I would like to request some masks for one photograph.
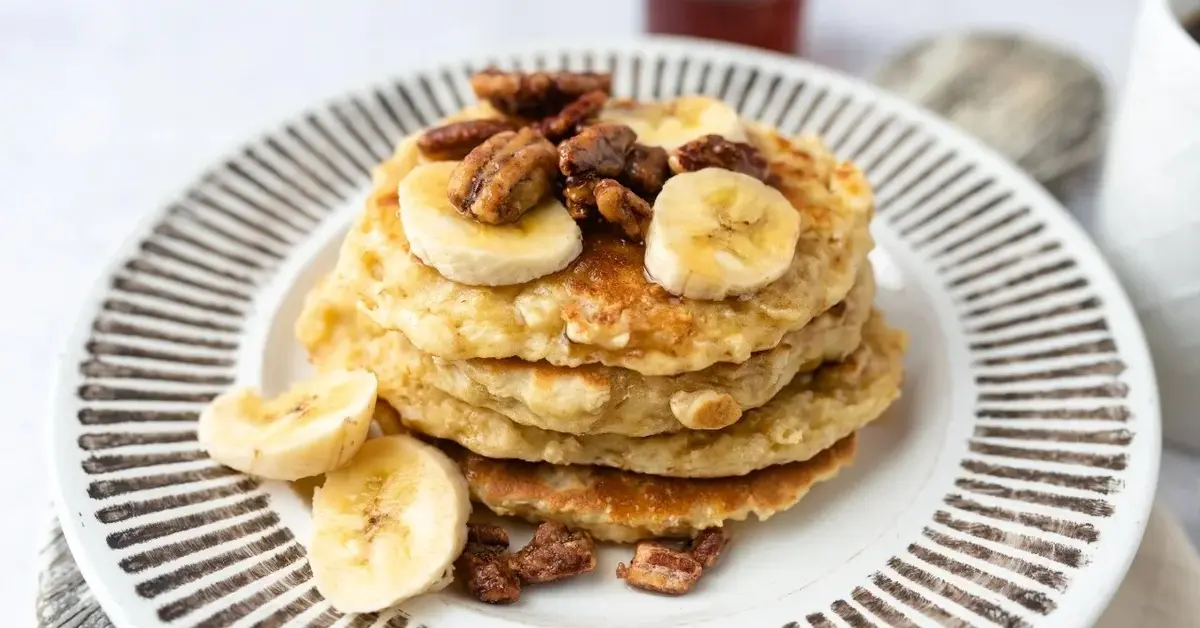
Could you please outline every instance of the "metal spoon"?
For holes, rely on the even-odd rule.
[[[1102,131],[1107,111],[1105,88],[1098,73],[1078,57],[1044,43],[1016,35],[989,33],[959,33],[939,36],[916,43],[887,62],[874,76],[877,84],[939,114],[1002,153],[1049,189],[1061,188],[1065,179],[1095,162],[1102,150]]]

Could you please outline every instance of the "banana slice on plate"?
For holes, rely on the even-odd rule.
[[[398,189],[399,215],[412,252],[421,261],[437,270],[446,278],[466,285],[493,286],[520,284],[563,269],[582,252],[582,235],[579,227],[560,202],[551,196],[526,213],[516,223],[504,225],[486,225],[461,215],[448,199],[447,190],[451,173],[459,162],[436,162],[416,167],[401,182]]]
[[[717,300],[758,290],[782,276],[791,264],[800,232],[800,214],[779,191],[751,176],[719,168],[708,168],[680,174],[668,179],[655,201],[646,239],[645,265],[650,276],[672,294],[693,299]]]
[[[272,399],[265,399],[254,389],[240,388],[219,395],[199,416],[197,432],[200,445],[215,461],[248,474],[269,479],[292,480],[318,475],[337,468],[348,462],[366,440],[376,402],[377,380],[370,371],[332,371],[298,384],[284,394]]]
[[[627,125],[636,132],[638,143],[657,146],[670,150],[688,142],[710,134],[720,135],[731,141],[746,142],[747,138],[742,122],[735,110],[722,101],[704,96],[684,96],[671,101],[654,102],[615,101],[607,105],[598,116],[600,120]]]
[[[369,440],[347,466],[327,474],[324,485],[315,492],[313,500],[313,537],[307,550],[318,589],[341,613],[380,611],[421,593],[441,589],[452,581],[452,565],[466,543],[466,523],[471,509],[466,481],[456,465],[439,450],[408,435],[395,435]]]

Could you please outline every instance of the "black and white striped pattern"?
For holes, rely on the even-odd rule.
[[[78,443],[71,472],[86,474],[87,493],[60,496],[91,561],[113,564],[102,579],[106,587],[136,592],[160,622],[176,625],[330,626],[340,619],[314,588],[303,548],[280,520],[259,483],[208,461],[195,442],[194,422],[200,407],[231,381],[255,293],[327,214],[365,190],[371,166],[387,157],[396,141],[471,101],[466,76],[484,65],[612,70],[621,96],[664,99],[685,91],[715,95],[786,133],[820,132],[839,155],[863,165],[876,189],[879,222],[927,262],[955,303],[973,362],[976,404],[973,434],[940,509],[931,513],[922,534],[842,597],[795,615],[789,626],[966,625],[1049,626],[1075,575],[1104,547],[1106,521],[1117,512],[1141,417],[1126,399],[1134,390],[1126,380],[1128,355],[1143,347],[1120,347],[1095,275],[1048,221],[1045,202],[945,135],[908,109],[823,72],[772,57],[676,44],[656,44],[626,52],[568,52],[490,59],[412,75],[301,116],[205,173],[145,230],[118,263],[89,326],[73,375],[75,401],[58,406],[59,436]],[[349,625],[405,626],[409,617],[355,617]],[[63,611],[45,626],[83,626]]]

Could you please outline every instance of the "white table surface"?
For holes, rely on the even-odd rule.
[[[51,498],[44,468],[44,437],[54,364],[83,293],[134,223],[183,186],[214,158],[261,130],[315,102],[419,64],[516,41],[577,34],[599,39],[640,32],[642,25],[639,0],[578,1],[422,0],[302,1],[0,0],[0,293],[8,304],[0,318],[0,398],[5,406],[0,466],[7,515],[0,520],[0,608],[32,608],[33,558]],[[1071,48],[1093,62],[1116,89],[1122,76],[1137,0],[905,0],[809,0],[808,57],[851,73],[865,74],[911,39],[945,30],[979,27],[1028,31]],[[1200,462],[1182,454],[1167,454],[1161,496],[1185,519],[1194,540],[1200,538]],[[586,32],[562,32],[585,15]]]

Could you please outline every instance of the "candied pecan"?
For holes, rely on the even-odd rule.
[[[597,90],[584,94],[567,105],[557,113],[534,124],[534,128],[540,131],[550,140],[557,141],[573,135],[581,124],[594,116],[602,109],[607,98],[607,93]]]
[[[650,199],[657,195],[670,174],[668,166],[668,154],[666,150],[657,146],[648,146],[640,144],[635,144],[627,155],[623,170],[620,175],[620,180],[644,198]]]
[[[508,131],[493,136],[470,152],[467,156],[452,172],[448,187],[448,197],[461,213],[486,224],[505,224],[517,221],[523,213],[533,207],[552,191],[556,174],[556,155],[554,147],[538,132],[527,128],[516,132]]]
[[[569,530],[561,524],[548,522],[540,525],[530,543],[509,558],[509,566],[525,583],[539,583],[555,581],[595,570],[596,562],[594,542],[586,532]]]
[[[689,545],[688,549],[691,555],[706,569],[714,566],[729,541],[728,537],[722,528],[709,528],[699,532]]]
[[[592,216],[592,210],[594,209],[594,205],[581,204],[577,203],[568,202],[564,205],[568,211],[568,213],[575,221],[580,222],[587,220]]]
[[[524,73],[503,71],[493,68],[489,68],[473,75],[470,80],[473,91],[479,98],[489,101],[496,109],[507,114],[531,117],[542,117],[552,114],[588,92],[599,91],[607,95],[611,90],[611,75],[607,73],[543,72]]]
[[[477,546],[468,545],[467,549],[462,553],[456,562],[455,566],[470,595],[484,602],[494,604],[507,604],[517,602],[520,596],[521,586],[520,580],[508,565],[509,555],[505,552],[483,549]]]
[[[719,135],[710,134],[679,146],[669,158],[670,169],[675,173],[689,172],[711,167],[721,168],[738,172],[757,178],[763,181],[768,181],[770,175],[767,161],[755,147],[746,143],[730,141]]]
[[[564,203],[568,211],[574,219],[578,221],[587,219],[593,215],[596,204],[594,193],[594,188],[597,182],[596,178],[586,177],[567,177],[564,183],[563,191]]]
[[[561,143],[558,148],[558,166],[563,175],[569,176],[616,177],[625,169],[627,155],[633,147],[636,140],[636,134],[630,127],[620,124],[600,123],[586,127],[577,135]]]
[[[669,548],[656,542],[644,541],[637,545],[634,556],[629,566],[619,563],[616,572],[617,576],[632,586],[644,590],[672,595],[680,595],[688,592],[700,578],[703,568],[701,563],[689,553]]]
[[[418,149],[426,158],[434,160],[460,160],[489,138],[501,132],[515,130],[512,123],[497,119],[479,119],[454,122],[427,130],[417,140]]]
[[[566,541],[528,546],[512,556],[510,560],[510,565],[515,573],[526,583],[541,583],[554,581],[592,571],[596,564],[594,545],[589,536]]]
[[[509,549],[509,537],[507,531],[499,526],[488,524],[468,523],[468,531],[467,542],[490,550],[505,551]]]
[[[623,233],[630,239],[637,242],[643,241],[653,212],[652,206],[629,189],[612,179],[604,179],[597,182],[594,188],[596,206],[600,214],[608,221],[618,226]]]
[[[529,544],[532,545],[538,545],[562,541],[571,538],[572,533],[566,525],[555,521],[544,521],[539,524],[535,530],[534,535]]]

